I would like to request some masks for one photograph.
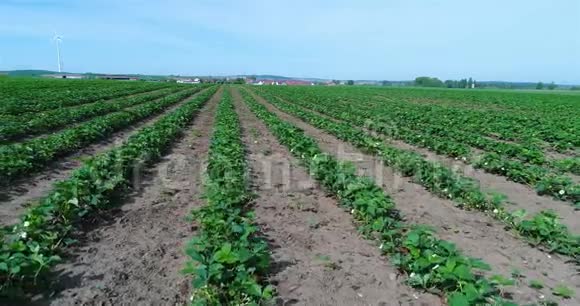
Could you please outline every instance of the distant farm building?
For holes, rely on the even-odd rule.
[[[313,83],[308,81],[300,80],[270,80],[267,79],[263,80],[256,80],[248,84],[250,84],[259,86],[264,85],[273,85],[284,86],[289,85],[293,86],[298,85],[316,85]]]
[[[61,79],[82,79],[86,78],[84,75],[80,74],[46,74],[48,75],[43,75],[43,77]]]
[[[184,79],[177,79],[176,82],[182,84],[200,84],[201,82],[202,81],[198,78],[190,79],[191,78],[188,78]]]

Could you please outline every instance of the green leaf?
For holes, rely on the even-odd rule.
[[[450,297],[449,295],[448,302],[449,306],[470,306],[470,304],[468,299],[466,296],[459,292],[454,292],[456,293],[452,293]]]
[[[232,264],[236,262],[238,258],[236,254],[231,250],[231,243],[227,243],[223,245],[221,249],[214,254],[214,260],[218,262],[223,263]]]
[[[529,284],[530,287],[536,289],[542,289],[544,286],[543,282],[539,280],[531,280]]]
[[[468,266],[464,265],[459,265],[453,271],[456,276],[463,280],[473,280],[473,275],[470,270]]]
[[[18,274],[21,270],[21,266],[19,265],[15,265],[17,266],[13,266],[10,270],[11,273],[14,274]]]
[[[564,298],[570,298],[575,295],[575,292],[573,290],[562,284],[561,284],[557,286],[552,291],[554,295],[563,297]]]

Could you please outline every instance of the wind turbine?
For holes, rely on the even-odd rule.
[[[62,72],[62,66],[60,48],[60,44],[62,43],[62,39],[63,37],[55,33],[53,39],[56,43],[57,52],[58,70],[59,73]]]

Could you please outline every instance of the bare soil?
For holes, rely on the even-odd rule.
[[[122,144],[131,136],[143,128],[153,124],[162,117],[178,108],[189,99],[199,94],[199,92],[171,106],[162,112],[118,131],[106,139],[85,147],[76,152],[58,159],[33,176],[19,179],[7,186],[0,186],[0,226],[14,224],[18,219],[29,206],[35,205],[35,201],[37,201],[50,192],[56,182],[66,179],[78,168],[82,165],[83,161],[93,156],[111,149]]]
[[[370,176],[391,195],[398,208],[406,217],[408,223],[428,225],[434,228],[440,238],[454,242],[467,255],[482,259],[493,267],[492,274],[499,274],[509,277],[517,269],[524,277],[508,290],[516,302],[523,304],[540,302],[543,298],[556,300],[562,305],[580,305],[579,296],[569,300],[563,300],[552,295],[549,288],[553,288],[559,284],[571,285],[577,292],[580,287],[580,277],[574,264],[566,262],[569,259],[555,255],[549,255],[532,247],[505,230],[501,224],[477,212],[465,211],[456,207],[453,202],[436,197],[420,186],[400,176],[390,168],[383,165],[376,157],[368,155],[329,134],[325,133],[302,121],[281,111],[256,95],[257,100],[281,118],[294,124],[305,131],[307,135],[316,139],[323,150],[332,154],[342,160],[354,162],[361,175]],[[540,290],[532,289],[527,285],[530,280],[541,280],[547,288]]]
[[[64,263],[55,268],[58,274],[56,292],[52,297],[36,301],[39,305],[186,305],[190,294],[190,278],[180,273],[186,263],[185,246],[195,231],[195,225],[186,219],[191,209],[204,205],[201,197],[202,181],[202,174],[205,168],[216,107],[221,95],[221,89],[200,111],[192,124],[184,132],[184,136],[173,147],[170,153],[163,158],[155,167],[143,175],[144,181],[136,183],[138,187],[128,196],[131,200],[124,204],[113,214],[108,217],[109,221],[105,224],[96,224],[94,229],[78,233],[82,243],[71,250],[69,258],[65,258]]]
[[[164,88],[162,89],[157,89],[144,92],[127,95],[105,100],[99,100],[92,102],[84,104],[69,106],[62,107],[58,109],[72,109],[89,106],[89,105],[104,104],[114,103],[118,100],[153,94],[157,93],[161,91],[167,90],[169,88]],[[63,130],[82,124],[82,122],[75,122],[53,129],[30,134],[20,138],[11,140],[5,143],[6,144],[16,143],[28,141],[35,138],[40,138],[45,136],[49,134],[57,133]],[[91,119],[109,114],[111,112],[99,115],[86,118],[85,120],[91,120]],[[133,105],[126,108],[132,107],[137,105]],[[49,111],[53,111],[56,109],[51,109]]]
[[[392,139],[372,131],[366,131],[371,134],[381,138],[390,145],[396,148],[414,152],[419,154],[429,161],[438,162],[452,169],[456,172],[466,177],[472,178],[478,181],[481,187],[485,192],[494,193],[500,193],[507,196],[508,205],[505,207],[510,211],[514,211],[520,209],[524,209],[531,214],[535,214],[541,211],[550,209],[555,211],[562,218],[561,222],[567,226],[574,233],[580,233],[580,211],[576,210],[570,203],[556,200],[548,196],[539,196],[534,189],[529,186],[511,181],[504,177],[488,173],[480,169],[476,169],[471,165],[455,159],[437,154],[425,148],[422,148],[408,144],[402,141]],[[310,109],[306,109],[335,122],[341,122],[340,120]],[[474,149],[475,155],[482,155],[484,151]],[[573,175],[567,175],[574,179],[579,180]]]
[[[233,94],[243,130],[243,141],[246,147],[252,187],[256,195],[254,208],[257,222],[272,248],[274,262],[270,281],[277,286],[277,305],[441,305],[440,297],[416,291],[404,284],[397,270],[382,257],[377,246],[359,236],[349,214],[339,207],[337,201],[320,189],[298,162],[276,139],[262,122],[254,116],[242,101],[238,91],[234,90]]]
[[[391,140],[383,138],[395,147],[415,152],[424,156],[427,160],[438,162],[450,168],[464,176],[472,178],[478,181],[483,190],[491,193],[496,192],[507,196],[508,205],[505,208],[511,211],[520,209],[524,209],[531,214],[537,213],[543,210],[553,210],[562,218],[561,222],[566,225],[574,233],[580,233],[580,212],[575,210],[571,203],[560,201],[547,196],[539,196],[534,189],[528,186],[511,181],[504,177],[487,173],[483,170],[474,168],[473,166],[454,159],[436,154],[426,149],[412,146],[401,141]]]

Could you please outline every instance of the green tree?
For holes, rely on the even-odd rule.
[[[347,85],[354,85],[354,81],[352,80],[348,80],[347,83]]]
[[[544,86],[543,82],[538,82],[536,86],[537,91],[538,90],[542,90],[544,87]]]
[[[415,84],[416,86],[427,87],[444,87],[445,85],[442,81],[437,78],[423,76],[421,77],[417,77],[415,80]]]
[[[553,90],[558,87],[554,82],[551,82],[548,86],[548,88],[549,90]]]

